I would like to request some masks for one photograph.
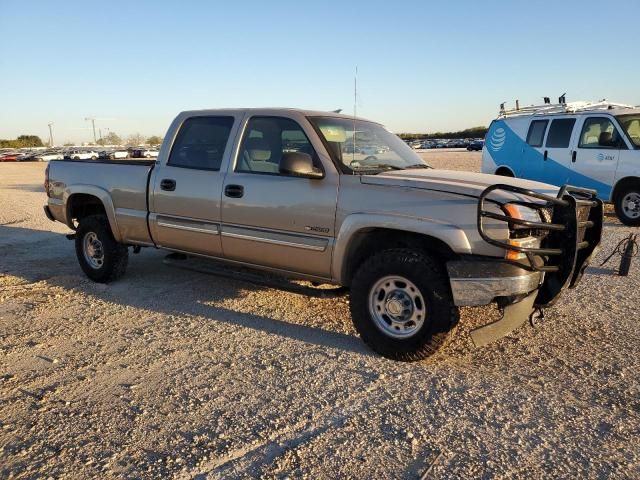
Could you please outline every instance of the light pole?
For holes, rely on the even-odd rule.
[[[98,143],[97,142],[96,132],[95,127],[95,118],[93,117],[87,117],[86,116],[85,121],[91,121],[92,123],[93,134],[94,144]]]
[[[52,126],[54,123],[55,122],[52,122],[48,123],[48,124],[50,136],[49,146],[52,147],[53,147],[53,139],[52,130]]]

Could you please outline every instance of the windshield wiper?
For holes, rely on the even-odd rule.
[[[363,170],[368,171],[372,170],[374,171],[379,170],[383,171],[388,170],[404,170],[404,168],[391,165],[387,164],[363,164],[365,165],[353,166],[349,167],[355,171],[361,171]]]
[[[429,165],[421,163],[419,164],[414,164],[403,168],[405,169],[432,169],[433,167]]]

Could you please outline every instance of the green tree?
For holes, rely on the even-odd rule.
[[[146,143],[150,145],[158,145],[162,144],[163,140],[163,138],[159,136],[154,135],[147,138]]]
[[[45,146],[39,136],[33,135],[20,135],[14,140],[0,140],[0,147],[9,148],[39,147]]]

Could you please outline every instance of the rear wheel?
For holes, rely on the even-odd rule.
[[[125,273],[128,262],[128,250],[127,246],[117,243],[113,236],[107,219],[105,215],[90,215],[80,220],[79,226],[76,231],[75,244],[77,258],[84,273],[93,280],[100,283],[107,283],[118,279]]]
[[[622,223],[629,226],[640,226],[640,182],[625,186],[616,196],[614,204],[616,214]]]
[[[514,177],[513,173],[509,170],[505,168],[501,168],[497,170],[495,174],[499,176],[510,177]]]
[[[458,310],[452,299],[447,275],[439,264],[424,252],[408,249],[391,249],[376,254],[363,263],[352,280],[350,308],[354,325],[364,342],[376,352],[388,358],[403,361],[415,361],[423,359],[434,353],[447,342],[458,319]]]

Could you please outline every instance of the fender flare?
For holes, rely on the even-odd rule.
[[[116,218],[114,205],[111,197],[108,191],[93,185],[76,184],[68,187],[64,190],[62,198],[65,206],[64,213],[65,222],[70,228],[75,229],[72,222],[69,212],[69,208],[70,204],[69,199],[76,194],[84,194],[96,197],[102,204],[105,210],[114,239],[120,243],[121,237]]]
[[[615,198],[618,192],[620,185],[624,182],[640,182],[640,176],[628,175],[619,179],[618,179],[611,190],[609,197],[606,201],[608,201],[612,203],[615,202]]]
[[[366,213],[354,213],[344,219],[335,240],[331,269],[332,277],[341,284],[345,284],[346,278],[347,257],[351,243],[356,234],[366,230],[378,228],[420,234],[435,238],[447,244],[454,252],[462,254],[471,254],[471,246],[464,230],[457,226],[439,220],[399,215],[372,214]]]

